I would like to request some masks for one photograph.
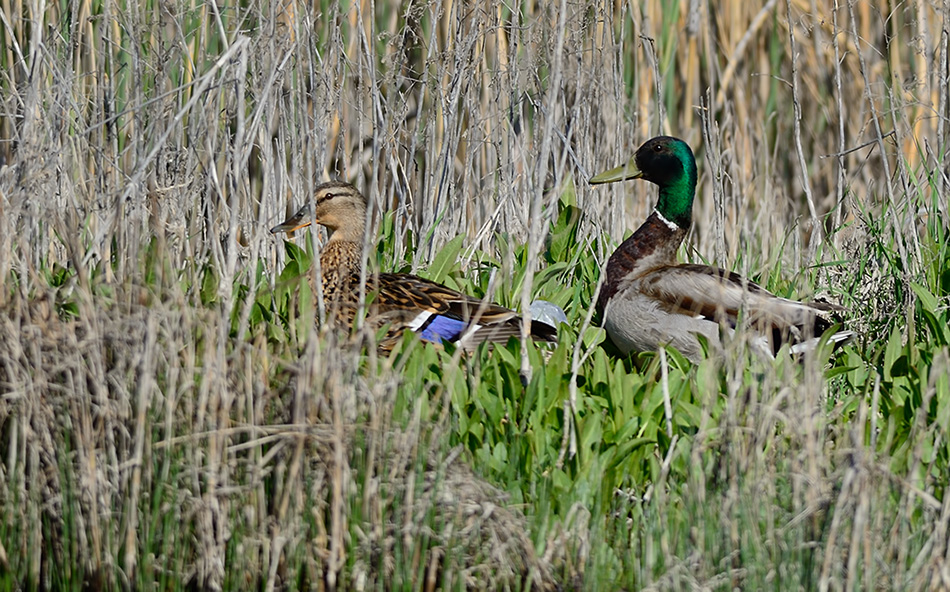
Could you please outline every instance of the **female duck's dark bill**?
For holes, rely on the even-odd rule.
[[[292,217],[270,229],[271,234],[277,234],[283,232],[291,232],[309,226],[313,221],[311,213],[311,206],[308,204],[300,208]]]
[[[635,161],[631,160],[630,162],[615,168],[603,172],[593,177],[589,180],[589,184],[600,184],[640,178],[643,174],[636,165]]]

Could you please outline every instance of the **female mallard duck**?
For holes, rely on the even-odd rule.
[[[378,345],[380,352],[388,353],[398,342],[406,330],[416,333],[424,340],[434,342],[453,342],[466,349],[473,349],[478,343],[506,341],[510,336],[521,336],[521,317],[515,311],[463,294],[439,284],[413,275],[400,273],[367,274],[366,283],[367,321],[374,330],[388,325],[387,332]],[[352,325],[358,310],[363,237],[367,216],[366,198],[352,185],[344,182],[327,182],[315,188],[312,202],[304,206],[291,218],[271,229],[272,233],[288,232],[305,227],[314,222],[328,228],[329,238],[320,255],[323,295],[328,316],[337,327],[348,328]],[[536,320],[531,323],[530,334],[533,338],[550,342],[556,341],[558,331],[552,326]]]
[[[694,363],[702,359],[702,348],[696,336],[703,335],[712,351],[722,352],[721,332],[724,328],[731,334],[740,323],[755,332],[752,343],[756,350],[773,356],[785,341],[791,343],[793,352],[803,351],[817,343],[817,337],[835,323],[831,314],[843,310],[838,306],[818,302],[806,303],[780,298],[733,272],[699,264],[677,264],[676,254],[689,229],[697,179],[696,163],[690,147],[678,138],[660,136],[643,143],[629,163],[594,176],[589,182],[595,184],[643,178],[659,186],[658,202],[652,214],[610,257],[597,305],[611,340],[625,354],[635,351],[654,351],[662,345],[672,345]],[[831,336],[833,342],[843,341],[853,335],[849,330]]]

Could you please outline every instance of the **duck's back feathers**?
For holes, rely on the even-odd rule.
[[[681,322],[676,332],[698,333],[714,337],[713,342],[718,343],[718,327],[736,329],[741,326],[750,328],[763,338],[768,350],[775,354],[783,343],[799,344],[819,336],[836,322],[835,316],[842,308],[827,303],[794,301],[776,296],[758,285],[733,272],[709,266],[692,264],[659,266],[621,283],[623,293],[619,294],[619,298],[641,298],[653,302],[658,310],[670,315],[668,323]]]
[[[373,310],[383,319],[401,318],[403,326],[394,328],[400,331],[409,330],[419,334],[423,340],[437,342],[455,342],[468,350],[485,341],[495,342],[506,341],[510,336],[521,336],[521,317],[515,311],[463,294],[432,281],[408,274],[379,274],[378,279],[374,281],[375,289],[372,302]],[[552,342],[556,341],[556,328],[536,320],[531,325],[530,335],[536,339]]]
[[[406,330],[415,333],[423,340],[437,343],[452,342],[470,350],[482,342],[503,342],[512,336],[521,337],[521,316],[514,311],[464,294],[432,281],[411,274],[384,273],[368,275],[365,280],[366,324],[376,332],[386,326],[386,332],[379,344],[380,351],[388,352],[397,344]],[[353,325],[359,310],[361,246],[352,242],[330,240],[321,254],[323,293],[330,320],[340,329],[347,329]],[[536,339],[549,342],[557,341],[557,328],[539,321],[532,321],[530,336]]]
[[[799,302],[778,297],[756,284],[731,271],[699,264],[683,264],[656,268],[641,277],[643,292],[657,300],[670,310],[698,316],[719,322],[725,321],[731,327],[736,327],[741,310],[747,310],[751,316],[748,320],[757,325],[764,323],[782,326],[805,326],[825,318],[822,314],[833,309],[831,305]],[[825,323],[823,330],[831,323]]]

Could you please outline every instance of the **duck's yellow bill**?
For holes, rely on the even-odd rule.
[[[603,172],[593,177],[589,180],[589,184],[600,184],[640,178],[643,175],[632,159],[630,162],[615,168]]]
[[[309,226],[313,221],[311,214],[311,206],[308,204],[299,209],[294,215],[285,221],[271,228],[270,231],[273,234],[284,232],[292,232]]]

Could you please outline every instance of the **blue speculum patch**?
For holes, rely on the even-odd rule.
[[[435,342],[446,341],[453,341],[459,338],[469,326],[467,322],[439,315],[435,315],[422,329],[419,333],[420,337],[424,340]]]

